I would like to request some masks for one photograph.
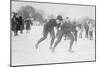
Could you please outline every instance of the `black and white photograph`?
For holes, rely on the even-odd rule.
[[[29,1],[22,1],[12,0],[10,6],[11,4],[10,18],[11,22],[10,23],[10,33],[11,47],[10,45],[11,51],[11,66],[17,66],[38,65],[53,64],[66,63],[91,62],[95,62],[96,60],[96,14],[96,6],[94,5],[84,5],[78,4],[56,3]]]

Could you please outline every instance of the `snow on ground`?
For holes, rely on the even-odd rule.
[[[50,49],[49,50],[50,40],[50,36],[48,36],[48,38],[44,41],[41,43],[40,42],[39,48],[40,49],[36,50],[34,45],[35,45],[38,40],[42,37],[42,28],[43,30],[42,26],[32,26],[32,28],[30,32],[31,33],[26,34],[26,32],[25,30],[23,34],[19,34],[19,36],[15,36],[15,38],[12,32],[12,48],[11,46],[12,50],[12,65],[22,65],[37,64],[53,63],[65,62],[69,62],[82,61],[91,61],[95,60],[95,39],[91,40],[85,38],[79,39],[79,37],[77,43],[74,43],[73,50],[76,52],[72,53],[68,52],[69,42],[71,41],[67,40],[64,40],[64,37],[62,40],[56,48],[55,53],[52,53]]]

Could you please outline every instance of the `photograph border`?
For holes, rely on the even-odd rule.
[[[62,3],[50,2],[46,2],[36,1],[32,1],[18,0],[10,0],[10,67],[14,67],[27,66],[37,66],[44,65],[48,65],[61,64],[65,64],[74,63],[78,63],[91,62],[96,62],[96,5],[92,5],[84,4],[78,4],[66,3]],[[55,63],[57,62],[53,63],[49,63],[39,64],[34,64],[22,65],[18,65],[12,66],[12,38],[11,27],[12,29],[11,24],[11,19],[12,5],[12,1],[21,2],[29,2],[33,3],[31,2],[36,3],[42,3],[55,4],[64,5],[68,5],[81,6],[91,6],[95,7],[95,60],[81,61],[67,62],[63,62]]]

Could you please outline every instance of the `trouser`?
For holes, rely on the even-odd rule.
[[[72,33],[70,33],[72,32],[68,30],[70,29],[62,29],[64,30],[60,30],[57,35],[57,39],[54,45],[53,50],[54,52],[56,47],[58,44],[59,44],[64,34],[68,34],[67,35],[70,39],[70,44],[69,49],[72,49],[73,44],[75,39]],[[75,34],[76,36],[76,33]]]
[[[90,40],[91,39],[93,38],[93,31],[89,31]]]
[[[51,49],[54,41],[55,39],[55,34],[54,29],[50,31],[49,31],[46,32],[46,30],[43,34],[43,37],[41,38],[40,39],[35,46],[37,49],[39,45],[39,44],[47,38],[48,33],[50,33],[51,39],[50,47],[49,48]]]

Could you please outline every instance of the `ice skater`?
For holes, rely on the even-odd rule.
[[[68,23],[64,23],[61,27],[61,30],[59,30],[57,35],[57,39],[52,49],[52,52],[55,52],[55,49],[56,47],[60,42],[64,34],[65,35],[66,33],[67,37],[69,37],[70,41],[70,45],[68,51],[70,52],[74,52],[72,49],[72,48],[74,41],[77,41],[77,34],[76,25]]]
[[[51,41],[49,49],[51,49],[54,41],[55,39],[55,34],[54,27],[59,27],[61,22],[62,22],[63,19],[62,16],[58,15],[56,19],[51,19],[46,23],[44,24],[43,33],[43,37],[41,38],[40,39],[35,45],[36,49],[38,49],[39,44],[46,39],[48,34],[50,34],[51,38]]]

